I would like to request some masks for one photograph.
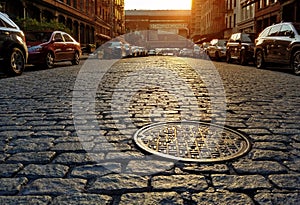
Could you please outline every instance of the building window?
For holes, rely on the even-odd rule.
[[[258,3],[258,9],[261,9],[263,6],[263,0],[259,0]]]
[[[80,10],[83,11],[84,9],[84,5],[83,0],[80,0]]]
[[[71,5],[71,0],[66,0],[66,3],[69,5]]]
[[[77,0],[73,0],[73,7],[76,8],[77,8]]]
[[[265,0],[265,6],[268,6],[269,4],[269,0]]]
[[[236,7],[236,0],[234,0],[234,7]]]
[[[233,27],[236,27],[236,14],[234,14],[233,25]]]
[[[86,12],[88,15],[89,11],[89,0],[86,0]]]
[[[229,19],[229,28],[232,28],[232,16],[230,16]]]

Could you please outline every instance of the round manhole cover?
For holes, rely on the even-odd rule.
[[[246,153],[250,150],[250,142],[246,137],[239,133],[226,127],[222,127],[217,125],[200,122],[188,121],[184,121],[182,122],[176,122],[156,123],[142,128],[137,131],[134,136],[135,143],[141,148],[146,151],[159,156],[180,161],[199,162],[216,162],[228,160],[236,158]]]

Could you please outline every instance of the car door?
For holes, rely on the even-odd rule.
[[[281,25],[279,24],[280,25],[276,25],[271,28],[267,38],[266,37],[265,42],[264,44],[266,52],[265,53],[265,57],[266,61],[271,62],[277,62],[278,54],[278,46],[277,41],[279,30],[280,32]]]
[[[0,60],[4,59],[3,58],[4,53],[4,49],[3,51],[5,45],[3,45],[6,40],[7,42],[7,40],[9,37],[10,33],[8,29],[7,29],[5,24],[0,18]]]
[[[67,34],[65,33],[63,33],[63,37],[65,42],[65,52],[64,57],[65,55],[65,60],[72,60],[74,58],[75,52],[75,47],[73,39]]]
[[[63,38],[60,32],[56,32],[55,34],[54,32],[53,42],[54,40],[53,45],[53,47],[55,55],[55,59],[56,61],[60,61],[66,58],[66,54],[65,54],[66,52],[65,43]]]
[[[278,50],[276,51],[277,59],[276,57],[277,62],[287,64],[289,63],[289,46],[291,43],[293,39],[291,36],[293,32],[293,31],[290,25],[286,24],[283,24],[277,36],[275,44],[276,44]]]
[[[2,60],[3,56],[2,57],[3,53],[2,54],[3,50],[2,52],[3,47],[3,44],[6,38],[7,38],[7,33],[5,32],[7,32],[5,28],[5,26],[1,19],[0,20],[0,60]]]

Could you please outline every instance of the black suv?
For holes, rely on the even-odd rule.
[[[266,63],[272,63],[289,65],[293,70],[296,75],[300,75],[300,23],[295,23],[288,22],[284,23],[280,23],[268,27],[263,30],[255,41],[255,59],[257,68],[261,68],[265,67]]]
[[[0,69],[9,75],[13,76],[17,75],[21,75],[24,70],[26,62],[27,62],[28,54],[24,33],[20,29],[8,16],[8,15],[0,12]]]
[[[226,46],[226,59],[227,63],[231,63],[233,59],[237,60],[241,65],[246,65],[250,62],[254,62],[254,44],[255,36],[254,34],[246,33],[236,33],[232,34]]]

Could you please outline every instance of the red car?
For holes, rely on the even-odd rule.
[[[81,51],[81,47],[79,43],[67,33],[60,31],[55,31],[53,32],[28,32],[25,34],[26,36],[28,51],[28,63],[36,65],[42,65],[48,68],[52,68],[55,62],[67,61],[71,61],[73,65],[78,65],[80,61]]]

